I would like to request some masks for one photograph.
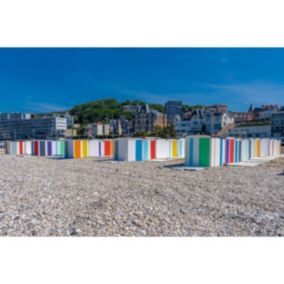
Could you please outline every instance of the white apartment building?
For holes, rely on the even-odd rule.
[[[271,125],[269,124],[265,124],[261,125],[250,125],[244,126],[246,125],[240,126],[238,126],[231,130],[229,130],[229,135],[234,137],[245,138],[257,138],[255,137],[263,138],[267,138],[271,137]]]
[[[64,137],[67,126],[67,122],[65,117],[48,117],[44,118],[31,119],[15,120],[0,120],[0,139],[5,140],[30,139],[32,138],[39,139],[43,139]]]
[[[225,126],[234,122],[234,119],[229,116],[227,112],[223,113],[222,112],[218,112],[199,110],[195,110],[190,120],[185,120],[177,121],[175,125],[175,129],[179,137],[188,135],[189,134],[198,134],[202,133],[211,134],[215,134],[225,127]]]

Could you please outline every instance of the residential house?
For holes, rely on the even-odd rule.
[[[190,134],[206,134],[213,135],[217,133],[226,126],[234,122],[234,119],[230,117],[230,115],[225,111],[224,107],[221,112],[211,107],[207,108],[194,110],[188,120],[182,120],[176,123],[175,128],[178,136],[184,136]]]
[[[254,119],[270,119],[272,115],[272,113],[278,111],[279,109],[278,105],[274,105],[270,104],[271,105],[263,105],[260,107],[255,108],[253,109],[253,113]]]
[[[229,124],[234,122],[234,119],[230,117],[228,113],[217,112],[211,111],[206,111],[204,115],[204,118],[205,132],[209,134],[215,134],[219,132],[223,127]]]
[[[132,132],[138,132],[140,131],[151,132],[158,126],[162,128],[164,128],[166,124],[166,119],[164,114],[156,110],[151,109],[147,103],[146,105],[142,106],[140,110],[134,115],[134,119],[132,121]]]

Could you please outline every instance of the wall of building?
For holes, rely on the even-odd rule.
[[[67,129],[65,132],[65,137],[76,137],[77,135],[77,130],[75,129]]]
[[[168,123],[174,124],[176,117],[181,116],[182,114],[182,101],[167,101],[165,105],[165,111]]]
[[[22,120],[4,120],[0,121],[0,139],[6,140],[11,139],[29,139],[33,138],[42,139],[57,137],[64,137],[67,126],[66,118],[60,117],[49,117],[45,118]]]
[[[166,125],[166,120],[165,115],[161,113],[156,111],[150,111],[148,112],[141,112],[136,114],[134,119],[133,120],[133,132],[144,131],[148,132],[152,132],[156,126],[158,126],[162,128]]]
[[[240,137],[271,137],[271,126],[269,125],[261,125],[253,126],[254,125],[250,126],[237,127],[229,131],[229,135],[231,136]]]
[[[246,121],[253,120],[254,116],[252,112],[229,112],[230,116],[234,118],[235,123]]]
[[[0,113],[0,120],[20,120],[31,119],[31,114],[29,113]]]
[[[272,114],[271,121],[271,128],[272,136],[276,138],[280,138],[284,143],[284,111],[280,111],[282,112],[276,112]]]

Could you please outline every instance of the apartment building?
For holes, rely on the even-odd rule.
[[[68,130],[69,128],[73,128],[74,126],[74,117],[68,114],[66,114],[65,116],[66,118],[67,126]]]
[[[22,120],[31,119],[31,114],[29,113],[19,113],[15,112],[17,113],[0,113],[0,121],[5,120]]]
[[[67,123],[66,118],[62,117],[48,117],[44,118],[31,119],[15,120],[0,120],[0,140],[8,140],[29,139],[43,139],[65,137],[65,132],[67,128]]]
[[[253,120],[237,124],[233,129],[229,130],[229,135],[234,137],[243,138],[267,138],[271,137],[271,123],[269,119],[260,119],[256,120]]]

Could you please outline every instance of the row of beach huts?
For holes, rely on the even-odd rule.
[[[227,164],[235,164],[253,159],[264,158],[278,158],[281,154],[281,141],[276,139],[256,138],[250,139],[220,138],[216,138],[208,136],[196,135],[185,138],[177,139],[143,138],[128,138],[108,139],[102,140],[98,139],[88,140],[56,140],[7,141],[5,147],[6,154],[10,155],[35,156],[57,158],[79,159],[84,158],[108,158],[120,161],[149,161],[173,159],[185,159],[186,166],[193,167],[210,167],[221,166]]]
[[[213,167],[232,164],[236,164],[247,161],[264,158],[278,158],[281,154],[281,141],[276,139],[258,139],[260,138],[252,139],[242,139],[228,138],[222,139],[203,136],[190,136],[186,138],[185,158],[187,166],[198,167]]]
[[[57,140],[59,141],[45,140],[19,141],[10,141],[6,142],[5,150],[6,154],[35,156],[61,158],[70,158],[75,159],[96,157],[97,158],[111,158],[122,161],[142,161],[162,159],[181,159],[185,157],[185,139],[176,139],[126,138],[121,138],[117,139],[109,139],[101,140],[97,139],[89,140]]]

